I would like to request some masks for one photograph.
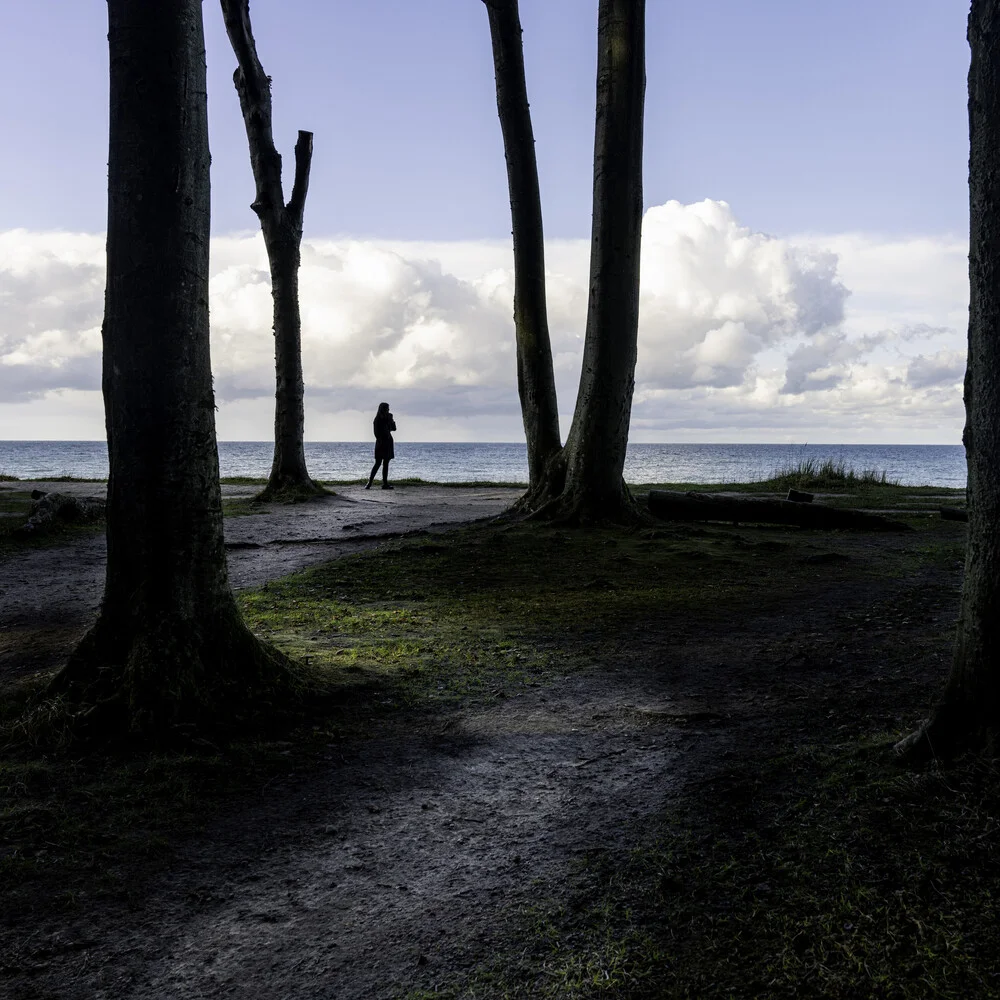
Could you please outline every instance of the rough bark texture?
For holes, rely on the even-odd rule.
[[[518,387],[528,452],[529,488],[525,501],[528,507],[546,479],[546,470],[561,452],[557,400],[547,319],[542,215],[533,134],[525,79],[518,0],[484,0],[488,10],[496,83],[497,105],[504,145],[511,208],[515,282],[514,303]]]
[[[303,218],[312,154],[312,132],[299,131],[295,151],[295,174],[291,199],[285,204],[281,176],[281,158],[273,142],[270,82],[258,58],[249,15],[249,0],[221,0],[224,22],[239,65],[233,75],[245,124],[256,191],[252,208],[260,219],[269,265],[272,289],[276,371],[275,444],[271,474],[261,499],[277,496],[311,495],[327,492],[308,475],[304,452],[304,386],[301,356],[301,324],[298,287]]]
[[[967,418],[964,435],[968,467],[968,542],[959,621],[951,672],[942,697],[924,727],[900,744],[898,750],[912,760],[932,756],[949,757],[964,749],[997,748],[1000,725],[1000,0],[973,0],[967,27],[972,59],[969,72],[970,174],[970,311],[965,399]]]
[[[593,212],[588,311],[582,369],[574,417],[565,448],[565,484],[548,512],[569,520],[632,520],[641,516],[623,479],[636,363],[642,206],[642,161],[645,78],[644,40],[645,0],[600,0],[599,9]]]
[[[206,89],[201,0],[147,3],[142,0],[109,0],[110,131],[106,306],[103,333],[103,384],[110,465],[107,510],[107,575],[100,617],[51,687],[71,704],[89,706],[88,720],[108,738],[122,730],[158,738],[184,724],[217,723],[247,703],[247,696],[280,689],[290,679],[285,658],[257,641],[242,622],[227,579],[209,350],[208,282],[210,211]]]

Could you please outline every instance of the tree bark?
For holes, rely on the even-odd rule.
[[[225,26],[239,65],[233,74],[247,133],[256,192],[252,208],[260,220],[269,263],[272,291],[276,375],[274,453],[269,481],[259,498],[308,496],[327,492],[308,475],[304,452],[304,386],[301,357],[301,322],[298,292],[298,278],[304,211],[312,153],[312,132],[299,131],[295,151],[295,174],[291,199],[285,204],[281,176],[281,158],[273,142],[270,82],[258,58],[249,13],[249,0],[221,0]]]
[[[932,756],[948,758],[966,749],[997,749],[1000,726],[1000,265],[1000,13],[1000,0],[973,0],[967,26],[972,59],[968,77],[970,142],[970,298],[967,371],[965,381],[966,424],[964,434],[968,468],[968,540],[958,628],[950,675],[942,696],[923,726],[896,747],[902,755],[914,762]]]
[[[290,681],[287,659],[249,633],[241,618],[227,578],[209,349],[208,291],[210,216],[206,82],[201,0],[147,3],[142,0],[109,0],[110,126],[106,304],[103,331],[103,386],[110,465],[107,510],[107,574],[100,616],[50,688],[73,706],[91,709],[75,716],[92,722],[93,735],[110,738],[124,731],[158,740],[184,724],[218,726],[246,709],[251,699],[282,691]]]
[[[561,451],[557,399],[547,318],[542,214],[532,126],[524,72],[522,34],[517,0],[483,0],[488,10],[495,73],[497,106],[504,144],[512,222],[515,284],[514,293],[514,317],[517,354],[518,389],[528,453],[529,487],[526,502],[529,507],[545,480],[547,469]]]
[[[645,78],[645,0],[600,0],[599,9],[592,235],[588,309],[582,369],[573,421],[565,447],[565,479],[561,494],[538,514],[573,521],[632,521],[642,517],[624,481],[623,473],[628,437],[637,350],[640,246],[642,211],[642,163]]]

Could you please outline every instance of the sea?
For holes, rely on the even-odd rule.
[[[718,444],[659,444],[638,443],[628,445],[624,479],[631,484],[666,483],[710,484],[759,481],[810,460],[818,464],[829,460],[860,472],[872,469],[903,485],[965,488],[966,482],[965,452],[961,445]],[[446,483],[491,482],[524,484],[527,480],[526,449],[524,443],[413,443],[398,440],[391,469],[392,479],[413,478]],[[105,479],[109,471],[105,441],[0,441],[0,474],[26,480],[67,476],[85,479]],[[366,478],[373,461],[373,446],[370,442],[307,442],[304,448],[311,476],[324,481],[348,481]],[[221,441],[218,446],[222,477],[266,477],[271,465],[272,443]]]

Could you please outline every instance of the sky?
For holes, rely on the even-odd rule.
[[[968,293],[967,0],[839,0],[835,5],[783,0],[647,0],[647,74],[639,357],[631,438],[637,441],[960,443]],[[485,7],[479,0],[252,0],[251,11],[260,58],[273,81],[275,136],[290,176],[297,129],[315,132],[301,281],[308,440],[365,440],[377,402],[390,400],[402,440],[522,440],[515,380],[509,207]],[[97,0],[34,0],[0,5],[0,121],[6,141],[0,163],[0,439],[103,438],[100,362],[107,153],[107,8]],[[573,409],[586,311],[596,57],[596,0],[521,0],[527,80],[536,140],[546,238],[550,321],[564,434]],[[246,138],[231,77],[235,65],[217,2],[204,4],[213,164],[212,343],[220,439],[267,440],[273,421],[273,350],[266,259],[257,229]]]

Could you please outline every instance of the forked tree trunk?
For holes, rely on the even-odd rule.
[[[970,303],[967,370],[965,382],[966,423],[964,435],[968,467],[968,541],[959,621],[951,671],[942,698],[923,727],[898,745],[899,752],[914,761],[932,756],[950,757],[964,749],[997,748],[1000,731],[1000,266],[1000,12],[1000,0],[973,0],[967,27],[972,59],[969,72],[970,176]]]
[[[215,725],[246,709],[250,699],[283,689],[289,681],[288,660],[250,634],[240,616],[227,578],[209,350],[208,290],[210,217],[206,85],[201,0],[149,3],[144,0],[109,0],[110,130],[106,308],[103,330],[103,386],[110,465],[107,512],[107,575],[100,617],[51,686],[72,705],[94,708],[85,717],[108,739],[128,730],[143,737],[161,738],[178,724]]]
[[[623,478],[636,366],[642,202],[642,162],[645,79],[644,44],[645,0],[599,0],[597,93],[592,236],[587,324],[581,376],[572,426],[565,447],[565,485],[548,513],[572,520],[630,521],[641,517]]]
[[[238,62],[234,78],[247,133],[256,192],[252,207],[260,220],[268,258],[272,288],[276,375],[274,456],[269,481],[259,499],[313,495],[327,492],[308,475],[304,452],[304,386],[301,357],[301,323],[298,292],[298,278],[304,211],[312,153],[312,133],[300,130],[295,148],[295,174],[291,199],[285,204],[281,176],[281,158],[273,142],[270,85],[257,54],[249,13],[249,0],[221,0],[225,26]]]
[[[561,452],[558,409],[547,318],[542,214],[533,134],[525,80],[520,20],[517,0],[483,0],[488,10],[496,84],[497,105],[504,145],[511,210],[515,276],[514,303],[518,388],[528,456],[529,488],[524,501],[530,509],[545,479],[547,469]]]

